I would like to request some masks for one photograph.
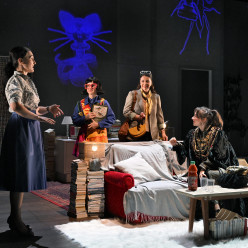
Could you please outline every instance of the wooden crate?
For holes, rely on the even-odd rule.
[[[79,145],[79,158],[82,159],[88,160],[94,158],[101,158],[105,157],[105,143],[99,142],[80,142]]]

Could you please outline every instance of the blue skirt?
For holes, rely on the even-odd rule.
[[[46,189],[46,172],[44,152],[43,145],[43,141],[40,128],[40,122],[22,117],[13,112],[6,127],[2,145],[0,161],[0,190],[4,190],[16,192],[28,192],[33,190]]]

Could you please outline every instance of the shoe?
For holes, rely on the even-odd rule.
[[[29,225],[25,225],[24,224],[25,228],[19,228],[21,227],[17,225],[13,218],[12,219],[10,215],[7,220],[7,222],[9,225],[10,230],[13,231],[17,232],[19,235],[24,236],[34,236],[34,234],[31,227]]]

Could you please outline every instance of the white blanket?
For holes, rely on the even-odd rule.
[[[144,183],[130,189],[125,193],[123,201],[124,205],[124,210],[127,217],[127,221],[133,221],[141,218],[142,221],[146,221],[159,219],[163,219],[163,217],[167,217],[179,219],[184,219],[188,217],[189,211],[189,206],[190,202],[188,197],[178,194],[173,190],[176,188],[181,188],[188,185],[182,185],[176,181],[165,180],[167,181],[157,181]]]
[[[114,164],[120,161],[125,160],[133,156],[137,153],[140,152],[142,156],[146,161],[162,178],[167,179],[172,179],[171,173],[170,173],[168,169],[167,162],[164,150],[163,149],[159,144],[150,143],[150,145],[132,145],[130,146],[126,145],[122,145],[116,144],[112,146],[107,159],[106,157],[105,164],[108,159],[108,165],[110,169],[114,169]]]
[[[181,166],[175,161],[175,157],[170,148],[168,142],[151,141],[151,142],[115,144],[111,146],[104,162],[103,169],[107,170],[114,169],[114,164],[120,161],[125,160],[133,156],[137,153],[140,152],[142,156],[151,167],[161,176],[162,180],[160,181],[150,182],[144,183],[130,189],[125,193],[123,202],[124,210],[128,220],[133,220],[143,216],[163,216],[183,219],[188,217],[189,203],[189,199],[176,193],[173,189],[178,188],[187,187],[187,184],[182,182],[176,178],[172,176],[171,172],[175,169],[175,165],[177,166],[176,171],[182,174],[186,171],[185,165]]]
[[[171,144],[167,141],[151,141],[147,142],[128,142],[110,143],[106,144],[107,148],[107,152],[106,157],[102,163],[102,169],[106,171],[111,170],[115,170],[114,164],[118,162],[129,158],[135,155],[136,153],[141,152],[145,160],[149,163],[153,160],[156,164],[156,161],[160,161],[159,164],[165,169],[166,173],[172,174],[173,170],[179,177],[187,172],[187,168],[186,161],[182,166],[177,162],[176,153],[177,152],[171,151]],[[154,155],[150,158],[150,151]],[[149,155],[145,153],[148,151]],[[166,164],[166,166],[162,165]]]

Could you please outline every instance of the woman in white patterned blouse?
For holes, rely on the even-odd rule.
[[[34,72],[34,67],[36,63],[32,52],[29,48],[23,47],[15,47],[9,52],[10,60],[5,69],[6,74],[9,78],[5,89],[5,93],[9,106],[9,110],[12,114],[6,127],[2,145],[0,161],[0,190],[10,191],[10,196],[11,212],[7,221],[11,230],[15,230],[20,234],[30,236],[34,235],[31,228],[23,223],[21,216],[21,209],[24,192],[29,192],[33,190],[46,189],[46,172],[42,137],[40,127],[40,122],[46,122],[53,125],[56,122],[52,119],[44,116],[42,116],[50,112],[56,117],[64,114],[59,105],[55,104],[46,107],[38,106],[40,101],[38,93],[34,83],[28,74]]]

